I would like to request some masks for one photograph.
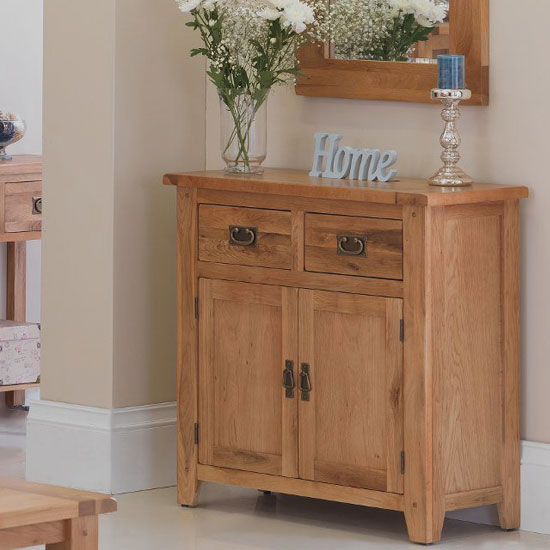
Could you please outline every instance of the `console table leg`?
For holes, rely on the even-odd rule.
[[[26,322],[26,241],[21,242],[13,242],[7,243],[7,299],[6,318],[10,320]],[[6,405],[11,408],[25,405],[25,391],[15,391],[13,392],[6,392]]]
[[[46,545],[46,550],[98,550],[98,516],[86,516],[69,520],[67,530],[67,537],[65,541],[60,543]]]

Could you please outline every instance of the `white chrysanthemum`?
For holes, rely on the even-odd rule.
[[[180,10],[184,13],[188,13],[193,10],[199,7],[202,2],[202,0],[176,0]]]
[[[259,17],[260,17],[267,20],[273,21],[278,19],[282,16],[282,12],[274,8],[269,7],[265,7],[258,12]]]
[[[448,8],[447,2],[442,2],[438,0],[388,0],[389,5],[393,8],[394,14],[400,12],[406,14],[413,14],[417,23],[425,27],[434,27],[438,22],[443,22],[447,14]]]

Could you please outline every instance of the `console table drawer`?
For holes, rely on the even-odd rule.
[[[284,269],[291,269],[292,264],[291,249],[291,215],[289,211],[210,205],[199,205],[199,227],[198,256],[201,261]]]
[[[29,182],[6,183],[4,190],[4,220],[6,233],[37,231],[41,231],[42,213],[42,181]]]
[[[305,267],[306,271],[395,279],[403,279],[403,221],[396,220],[316,214],[305,214]]]

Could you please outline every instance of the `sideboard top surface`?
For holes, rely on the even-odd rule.
[[[0,183],[26,181],[37,181],[42,180],[43,169],[42,156],[38,155],[14,155],[12,160],[8,161],[0,161]]]
[[[279,195],[340,200],[353,200],[386,204],[442,206],[446,205],[476,203],[492,201],[511,200],[526,198],[529,194],[527,187],[476,183],[469,187],[448,189],[431,186],[425,180],[402,178],[386,183],[309,177],[307,171],[267,168],[263,174],[246,176],[228,174],[222,171],[206,171],[164,175],[164,184],[182,187],[192,187],[225,191]]]

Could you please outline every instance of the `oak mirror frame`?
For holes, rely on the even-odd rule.
[[[304,76],[299,77],[296,87],[296,94],[306,96],[417,102],[430,102],[430,89],[437,87],[437,65],[429,63],[396,62],[357,60],[348,60],[329,58],[329,46],[309,45],[303,47],[299,52],[301,71]],[[472,92],[472,99],[464,103],[472,105],[487,105],[489,101],[489,0],[450,0],[449,11],[450,53],[466,55],[466,76],[467,86]]]

